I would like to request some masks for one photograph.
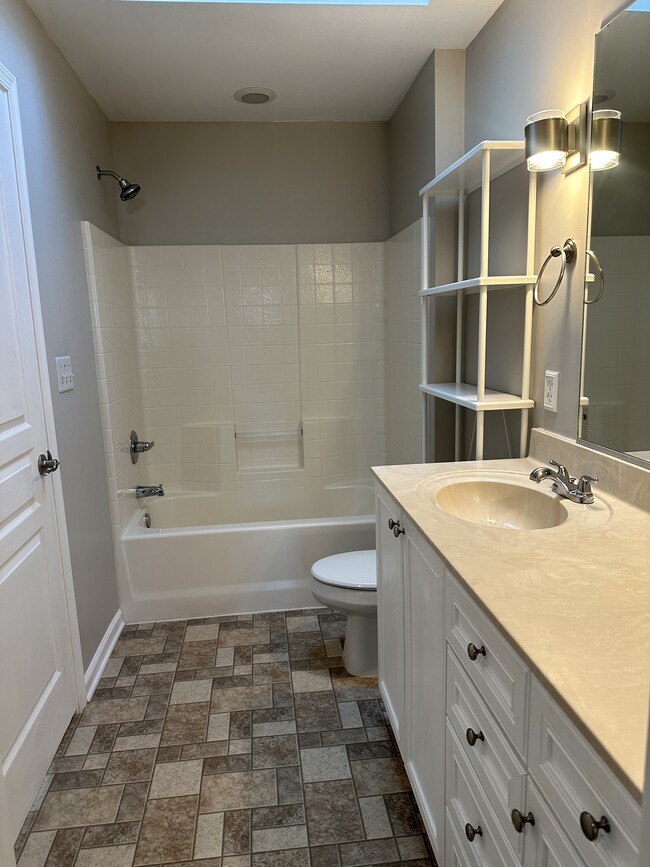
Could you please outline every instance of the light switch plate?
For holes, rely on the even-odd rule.
[[[71,356],[55,357],[57,375],[58,391],[63,392],[73,390],[74,386],[74,375],[72,371]]]
[[[543,403],[544,409],[557,413],[558,401],[559,375],[559,371],[550,370],[546,370],[544,377],[544,394]]]

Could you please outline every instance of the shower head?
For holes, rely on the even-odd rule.
[[[107,175],[115,178],[121,188],[120,197],[122,201],[128,201],[136,197],[141,189],[140,185],[129,183],[126,179],[121,177],[115,172],[108,170],[101,170],[99,166],[96,166],[97,176],[100,181],[102,176]]]

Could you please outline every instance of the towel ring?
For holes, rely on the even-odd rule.
[[[554,246],[551,249],[539,272],[534,289],[534,301],[537,306],[545,306],[553,300],[563,280],[567,264],[572,263],[575,259],[577,251],[577,245],[573,238],[566,239],[562,247]],[[551,259],[561,257],[561,267],[559,275],[555,285],[549,296],[543,301],[539,301],[539,290],[544,272]]]
[[[599,260],[594,251],[587,249],[586,254],[588,258],[595,265],[599,281],[599,288],[594,298],[590,299],[588,297],[588,287],[585,288],[585,298],[584,303],[587,305],[593,304],[599,301],[603,294],[605,286],[605,280],[603,268]]]

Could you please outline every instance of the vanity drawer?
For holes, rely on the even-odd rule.
[[[522,757],[526,756],[528,670],[517,654],[477,605],[462,588],[449,570],[447,574],[445,601],[446,637],[461,663],[492,712]]]
[[[489,805],[480,783],[466,759],[461,745],[449,722],[447,728],[447,752],[446,785],[447,808],[451,823],[463,845],[467,860],[477,867],[515,867],[520,863],[511,849],[500,824]],[[468,824],[481,831],[470,843],[465,830]]]
[[[481,782],[506,837],[521,860],[523,856],[524,835],[516,833],[511,820],[511,811],[515,808],[526,814],[526,771],[500,730],[499,726],[467,676],[452,650],[447,648],[447,694],[446,705],[448,722],[456,734],[469,763]],[[475,741],[473,746],[469,743],[468,736]]]
[[[641,822],[641,810],[638,804],[537,681],[533,677],[531,689],[529,752],[529,769],[538,787],[556,813],[565,832],[584,860],[592,867],[637,867]],[[598,821],[604,816],[608,819],[611,831],[606,834],[602,829],[594,841],[589,840],[581,828],[581,815],[586,811]]]
[[[446,846],[445,853],[445,867],[475,867],[474,862],[470,860],[465,851],[465,846],[458,834],[448,809],[446,812],[446,827],[445,842]]]

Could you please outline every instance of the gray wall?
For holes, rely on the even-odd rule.
[[[112,163],[107,121],[36,19],[21,0],[0,0],[0,60],[17,78],[34,237],[64,495],[84,662],[87,666],[118,607],[110,516],[89,302],[79,221],[86,218],[114,235],[118,232],[115,189],[99,183],[94,174],[95,163]],[[75,376],[75,391],[58,395],[52,366],[55,355],[71,354]]]
[[[590,97],[592,84],[594,36],[604,19],[621,6],[620,0],[546,0],[506,0],[467,49],[465,124],[467,149],[484,139],[522,139],[526,116],[547,108],[569,109]],[[532,384],[532,395],[536,402],[534,424],[572,437],[576,435],[579,386],[584,258],[581,254],[552,305],[535,310]],[[587,225],[588,169],[582,168],[569,175],[553,172],[540,177],[538,198],[537,269],[552,245],[560,243],[567,237],[575,237],[581,251],[585,248]],[[560,370],[559,410],[556,415],[542,409],[542,385],[544,369]],[[495,242],[505,244],[510,239],[503,233]],[[561,27],[551,24],[562,21]]]
[[[330,242],[360,242],[384,240],[388,234],[388,159],[386,123],[118,123],[110,125],[116,167],[124,176],[143,185],[140,196],[119,210],[122,242],[135,245],[183,244],[268,244]]]
[[[422,186],[435,175],[435,119],[436,101],[435,78],[435,53],[432,53],[424,65],[404,98],[389,121],[389,154],[390,236],[397,234],[421,216],[421,202],[418,193]]]

